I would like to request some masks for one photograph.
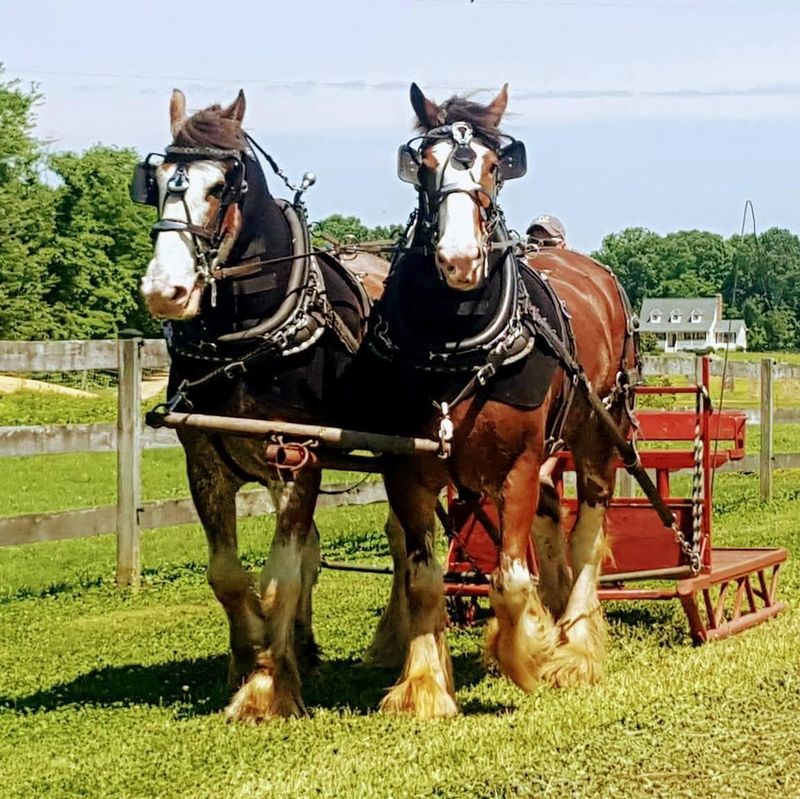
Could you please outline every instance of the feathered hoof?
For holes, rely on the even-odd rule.
[[[440,683],[433,674],[419,674],[402,680],[389,691],[380,704],[380,710],[385,713],[399,715],[411,715],[422,720],[454,717],[459,713],[454,699]]]
[[[602,610],[598,607],[593,611],[573,622],[563,620],[558,626],[562,641],[542,671],[542,679],[555,687],[561,688],[595,684],[603,680],[607,633]]]
[[[597,651],[583,643],[574,643],[570,642],[558,647],[552,657],[543,667],[541,671],[541,679],[545,681],[554,687],[566,688],[597,684],[604,678],[604,669],[602,657],[598,657]]]
[[[493,576],[490,598],[496,616],[488,624],[485,651],[486,665],[495,665],[501,672],[524,691],[532,691],[540,681],[540,671],[556,650],[559,636],[551,615],[542,605],[525,566],[518,562],[510,563],[501,561],[501,567]]]
[[[485,652],[485,659],[489,667],[494,666],[505,676],[526,692],[534,690],[541,681],[541,671],[556,650],[557,634],[549,614],[543,608],[537,608],[537,612],[528,612],[514,624],[503,623],[503,619],[493,618],[488,625]]]
[[[262,657],[259,666],[236,692],[224,712],[227,721],[255,724],[274,719],[295,717],[308,715],[300,694],[300,680],[291,668],[279,668]]]

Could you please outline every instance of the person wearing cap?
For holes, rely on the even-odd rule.
[[[566,232],[565,227],[561,221],[556,217],[551,215],[541,215],[532,221],[526,232],[529,244],[532,244],[539,248],[547,247],[566,248]]]

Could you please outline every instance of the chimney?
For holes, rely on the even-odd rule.
[[[723,318],[723,300],[721,294],[715,294],[716,306],[716,311],[717,321],[721,321]]]

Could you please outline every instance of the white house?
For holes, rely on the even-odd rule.
[[[640,332],[654,334],[665,352],[705,349],[747,349],[746,325],[742,319],[726,320],[722,318],[722,298],[720,294],[713,298],[644,298],[640,318]]]

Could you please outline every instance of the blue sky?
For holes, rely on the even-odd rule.
[[[412,134],[407,85],[414,79],[435,100],[459,91],[485,90],[486,100],[508,80],[510,98],[506,129],[528,144],[529,176],[506,187],[501,201],[511,225],[523,228],[531,217],[546,211],[564,219],[573,245],[586,250],[598,246],[604,234],[638,224],[662,232],[684,228],[704,228],[728,234],[738,230],[745,198],[753,199],[760,228],[776,225],[799,229],[800,207],[800,3],[745,0],[562,0],[387,0],[327,2],[206,2],[114,4],[107,2],[38,2],[33,6],[1,0],[0,56],[8,77],[37,82],[47,98],[38,113],[37,134],[51,141],[53,149],[82,149],[98,142],[158,151],[168,143],[168,99],[174,85],[184,90],[191,108],[232,100],[240,86],[248,96],[247,127],[293,177],[313,169],[320,179],[308,197],[312,219],[336,212],[355,214],[371,225],[405,220],[414,203],[413,190],[393,176],[396,147]]]

